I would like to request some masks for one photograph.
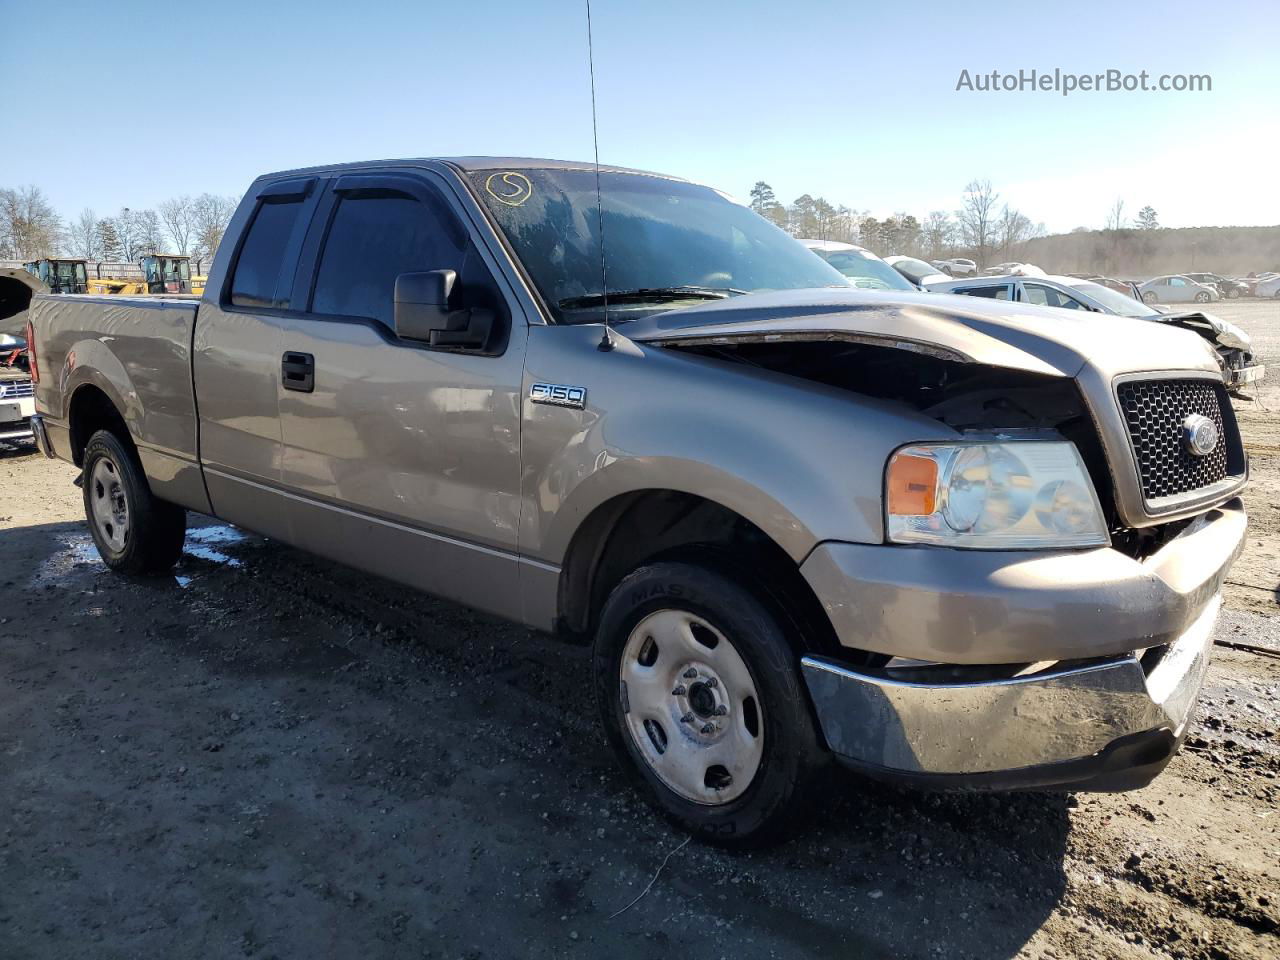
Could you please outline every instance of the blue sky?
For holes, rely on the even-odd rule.
[[[1167,225],[1280,224],[1280,61],[1275,0],[1133,4],[1077,2],[1050,7],[1023,2],[868,3],[593,0],[601,160],[688,176],[744,197],[758,178],[770,182],[783,202],[807,192],[878,215],[955,208],[967,180],[988,177],[1006,200],[1054,231],[1101,224],[1117,196],[1132,214],[1149,202]],[[0,186],[38,183],[64,214],[154,205],[170,195],[208,191],[237,195],[259,172],[337,160],[473,153],[589,158],[592,151],[584,7],[581,0],[532,3],[336,2],[173,5],[116,0],[105,15],[98,4],[64,1],[51,16],[17,0],[0,0],[0,20],[26,27],[0,32],[0,87],[29,132],[11,120],[0,147]],[[1211,74],[1210,93],[965,93],[954,90],[960,73],[1056,68],[1079,73],[1106,70]]]

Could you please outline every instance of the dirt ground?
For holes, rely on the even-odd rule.
[[[1241,301],[1215,310],[1250,330],[1273,369],[1271,381],[1238,408],[1254,466],[1248,550],[1233,572],[1219,638],[1216,653],[1188,746],[1149,788],[1125,795],[951,795],[904,792],[833,773],[814,822],[793,842],[767,851],[736,855],[689,843],[636,799],[612,764],[595,726],[584,651],[204,520],[192,533],[175,578],[127,581],[105,571],[84,531],[73,469],[23,451],[0,453],[0,958],[310,958],[779,957],[1275,958],[1280,952],[1280,737],[1280,305]],[[616,917],[674,852],[648,894]]]

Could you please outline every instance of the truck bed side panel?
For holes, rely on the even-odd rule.
[[[103,391],[121,414],[134,441],[153,492],[161,498],[203,512],[210,511],[198,462],[196,409],[191,376],[191,344],[198,303],[194,298],[44,295],[36,297],[31,311],[36,333],[42,377],[36,391],[37,410],[44,416],[57,454],[72,460],[71,416],[78,391],[91,385]]]

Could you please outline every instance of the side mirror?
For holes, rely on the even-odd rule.
[[[396,334],[402,338],[427,342],[433,346],[481,349],[487,344],[495,316],[491,311],[474,309],[450,309],[449,303],[456,280],[456,271],[446,269],[432,271],[401,274],[396,279],[394,293],[394,322]]]

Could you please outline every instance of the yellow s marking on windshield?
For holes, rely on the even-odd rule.
[[[524,174],[510,171],[492,174],[485,180],[485,190],[499,202],[512,206],[519,206],[526,202],[532,194],[532,183]]]

